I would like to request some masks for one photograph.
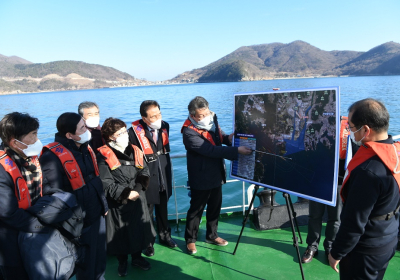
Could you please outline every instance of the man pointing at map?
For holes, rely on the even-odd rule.
[[[388,135],[389,114],[382,102],[369,98],[355,102],[350,106],[348,118],[351,139],[360,147],[348,165],[342,187],[341,196],[344,204],[341,216],[341,224],[328,258],[331,267],[338,272],[337,265],[340,261],[340,279],[382,279],[390,260],[395,253],[397,243],[398,223],[400,172],[399,158],[400,144],[393,141],[392,137]]]
[[[222,246],[226,246],[228,242],[217,235],[218,219],[222,203],[222,184],[226,183],[226,173],[224,159],[235,160],[238,158],[238,154],[246,155],[251,154],[252,150],[246,146],[234,147],[221,146],[223,144],[231,146],[233,134],[226,136],[219,126],[216,114],[209,110],[209,104],[203,97],[197,96],[188,104],[189,115],[182,128],[183,142],[187,151],[187,165],[189,184],[191,191],[191,196],[190,207],[187,214],[185,237],[188,254],[195,254],[197,251],[195,244],[199,228],[200,220],[207,204],[206,220],[207,218],[206,233],[206,243]]]

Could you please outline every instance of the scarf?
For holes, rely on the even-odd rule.
[[[4,150],[13,160],[17,164],[24,179],[26,181],[33,205],[36,200],[41,196],[42,186],[42,171],[39,165],[39,169],[33,161],[31,156],[25,159],[21,158],[16,152],[9,147],[4,145]]]

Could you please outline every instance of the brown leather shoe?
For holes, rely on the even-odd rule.
[[[224,246],[228,245],[228,241],[225,240],[219,237],[213,240],[207,239],[206,238],[205,242],[211,244],[213,244],[219,246]]]
[[[195,243],[188,243],[187,246],[187,250],[188,254],[193,255],[191,254],[195,254],[197,253],[197,249],[196,248]]]
[[[318,250],[313,250],[309,248],[307,248],[307,249],[303,255],[301,261],[303,263],[308,263],[312,261],[313,257],[318,255]]]

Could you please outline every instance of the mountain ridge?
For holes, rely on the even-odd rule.
[[[79,61],[66,60],[43,63],[33,63],[17,56],[12,56],[8,57],[0,54],[0,93],[4,94],[9,93],[34,92],[49,91],[87,89],[120,86],[133,86],[143,82],[129,74],[118,70],[114,68],[97,64],[91,64]]]
[[[400,44],[393,42],[388,42],[373,48],[366,52],[343,50],[324,51],[304,41],[298,40],[287,44],[279,43],[261,44],[241,47],[227,55],[203,67],[182,73],[169,81],[172,82],[214,82],[258,80],[291,77],[329,76],[350,75],[399,75],[400,71],[398,62],[400,59]],[[236,77],[236,80],[232,80],[231,77]]]

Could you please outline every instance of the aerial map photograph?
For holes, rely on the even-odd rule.
[[[307,198],[335,203],[333,194],[336,192],[337,162],[335,162],[336,146],[337,102],[338,89],[323,88],[300,91],[290,91],[248,94],[235,94],[235,146],[247,145],[252,148],[253,152],[251,156],[239,156],[239,159],[232,164],[232,175],[263,185],[294,193]]]

